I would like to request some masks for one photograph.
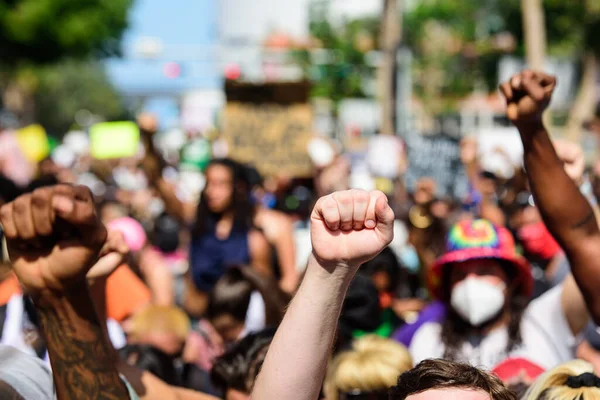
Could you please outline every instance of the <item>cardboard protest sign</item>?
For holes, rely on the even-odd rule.
[[[50,144],[45,129],[39,125],[31,125],[17,131],[16,135],[17,141],[21,150],[29,162],[38,162],[47,157],[50,153]]]
[[[95,124],[90,129],[90,152],[92,156],[97,159],[104,159],[123,158],[135,156],[139,150],[140,138],[140,134],[138,126],[134,123],[125,121],[126,122],[108,122]]]
[[[448,196],[459,199],[465,196],[468,190],[468,183],[463,166],[460,159],[460,140],[441,134],[430,136],[424,136],[416,134],[408,135],[406,140],[409,165],[406,175],[406,184],[409,191],[413,191],[419,179],[425,177],[433,178],[437,182],[438,196]]]
[[[309,105],[305,104],[286,105],[268,104],[231,103],[226,106],[223,119],[223,138],[227,141],[230,157],[244,163],[252,164],[264,175],[278,175],[283,174],[295,177],[307,177],[311,175],[312,169],[311,160],[307,151],[308,143],[312,136],[312,111]]]

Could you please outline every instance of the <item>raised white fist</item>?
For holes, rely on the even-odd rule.
[[[377,191],[368,192],[360,190],[350,190],[337,192],[319,199],[315,206],[311,216],[311,238],[314,255],[321,265],[331,267],[346,266],[357,268],[362,264],[372,259],[384,249],[393,240],[393,230],[394,214],[384,193]]]

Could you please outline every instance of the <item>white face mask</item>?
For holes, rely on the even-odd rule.
[[[452,291],[451,296],[451,305],[458,314],[473,326],[477,327],[497,316],[502,309],[505,303],[505,299],[504,290],[506,286],[503,284],[493,284],[484,279],[473,277],[469,277],[456,285]]]

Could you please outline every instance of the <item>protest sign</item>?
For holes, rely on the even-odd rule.
[[[139,150],[140,138],[139,128],[135,123],[126,121],[122,122],[108,122],[95,124],[90,129],[90,152],[93,157],[97,159],[102,159],[123,158],[135,156]]]
[[[312,165],[307,149],[309,140],[312,136],[312,112],[310,106],[306,104],[285,105],[271,104],[231,103],[226,106],[223,121],[223,137],[228,143],[230,157],[244,163],[252,164],[264,175],[278,175],[282,174],[295,177],[310,177],[312,170]]]
[[[467,193],[468,188],[468,184],[464,169],[460,159],[460,141],[442,134],[431,136],[424,136],[416,134],[408,135],[406,142],[409,161],[409,167],[406,176],[406,184],[409,191],[413,191],[419,178],[428,177],[433,178],[437,184],[438,196],[448,196],[460,199]]]
[[[39,125],[31,125],[17,131],[16,136],[19,147],[29,162],[39,162],[48,156],[50,152],[50,144],[45,129]]]

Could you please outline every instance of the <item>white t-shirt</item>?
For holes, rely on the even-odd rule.
[[[508,357],[523,357],[547,369],[574,358],[577,341],[571,331],[562,309],[561,303],[562,285],[551,290],[532,302],[527,308],[523,316],[521,327],[522,344],[518,346],[507,355],[506,351],[508,340],[508,331],[505,327],[491,332],[483,338],[479,338],[479,345],[469,341],[464,343],[459,361],[467,362],[475,366],[487,369],[491,369]],[[415,363],[427,359],[442,358],[445,349],[441,339],[441,323],[427,323],[416,332],[410,347],[410,352]]]

